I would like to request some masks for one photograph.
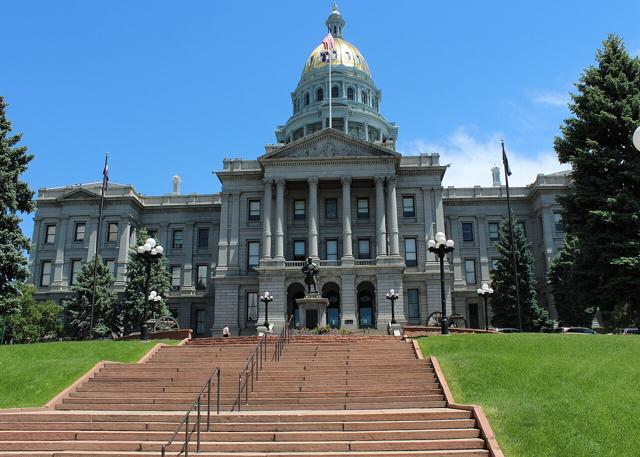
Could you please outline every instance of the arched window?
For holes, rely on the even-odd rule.
[[[347,90],[347,99],[350,100],[354,100],[354,89],[352,87],[348,87]]]
[[[362,91],[361,94],[361,102],[364,104],[368,104],[368,97],[366,92],[364,91]]]
[[[309,92],[306,92],[304,96],[304,105],[307,106],[309,105],[310,101],[310,97]]]
[[[339,87],[334,85],[332,88],[332,90],[331,94],[332,98],[338,98],[339,96]]]
[[[316,92],[316,102],[320,102],[323,101],[323,90],[322,88],[318,88]]]

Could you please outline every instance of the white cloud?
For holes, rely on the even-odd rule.
[[[410,141],[404,153],[408,154],[431,153],[439,153],[441,165],[452,164],[447,170],[443,182],[443,186],[470,187],[475,185],[492,186],[491,168],[496,165],[502,169],[500,135],[496,133],[492,134],[490,138],[484,141],[474,137],[464,128],[459,128],[441,144],[435,144],[419,139]],[[507,142],[506,150],[512,174],[509,179],[510,185],[523,186],[532,183],[539,173],[552,173],[568,169],[568,167],[559,163],[554,151],[528,152],[510,149]],[[504,176],[501,170],[501,180],[504,185]]]
[[[531,95],[531,99],[535,104],[557,107],[566,107],[569,102],[569,95],[565,93],[553,92],[538,92]]]

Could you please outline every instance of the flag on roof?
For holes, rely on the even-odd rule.
[[[109,178],[108,173],[108,152],[107,155],[105,157],[105,163],[103,171],[103,186],[105,190],[107,189],[108,185]]]
[[[505,150],[504,146],[504,142],[502,142],[502,157],[504,169],[507,175],[507,176],[511,176],[512,172],[511,172],[507,156]]]
[[[322,41],[322,44],[325,50],[330,50],[334,48],[334,39],[331,33],[328,33],[324,38]]]

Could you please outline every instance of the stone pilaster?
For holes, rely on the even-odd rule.
[[[193,267],[194,223],[187,223],[184,228],[184,241],[183,245],[184,263],[182,273],[183,273],[182,290],[185,293],[194,291],[193,278]]]
[[[311,177],[308,179],[309,189],[309,217],[308,221],[309,227],[308,237],[309,251],[309,256],[314,259],[319,259],[318,252],[318,177]]]
[[[271,220],[272,198],[272,179],[265,179],[264,184],[263,215],[264,219],[263,226],[262,258],[266,260],[271,260]]]
[[[480,250],[480,257],[479,264],[480,274],[478,279],[480,283],[485,282],[490,284],[489,261],[487,239],[487,222],[485,216],[477,216],[478,234]]]
[[[124,287],[125,283],[126,264],[128,260],[129,244],[129,236],[131,227],[128,218],[121,218],[118,227],[119,231],[118,238],[118,255],[116,271],[117,271],[116,279],[114,282],[114,286],[119,287]]]
[[[351,177],[341,177],[342,189],[343,217],[343,253],[342,262],[353,263],[352,243],[351,220]]]
[[[377,257],[383,257],[387,255],[386,226],[384,188],[384,177],[375,177],[376,199],[376,224],[377,246]]]
[[[65,247],[67,232],[68,218],[62,218],[56,229],[56,237],[55,241],[56,245],[56,254],[53,269],[53,280],[51,284],[51,289],[60,289],[66,286],[68,284],[63,280],[64,260]]]
[[[389,256],[400,257],[399,240],[399,236],[396,191],[396,177],[391,177],[387,179],[387,186],[388,202],[387,209],[388,213],[387,217],[387,221],[389,229],[389,235],[390,239],[389,248],[390,249]]]
[[[286,183],[284,179],[278,179],[276,182],[276,212],[275,245],[275,258],[279,260],[284,260],[284,192]]]

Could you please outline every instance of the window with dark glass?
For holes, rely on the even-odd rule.
[[[499,223],[497,222],[490,222],[488,226],[489,236],[489,240],[492,241],[498,241],[499,239]]]
[[[117,276],[116,275],[115,266],[115,260],[111,259],[107,260],[105,260],[105,263],[107,268],[113,277]]]
[[[337,86],[333,86],[332,89],[332,95],[331,93],[332,98],[338,98],[339,96],[339,88]]]
[[[465,271],[465,275],[466,283],[469,284],[475,284],[476,282],[476,277],[475,260],[473,259],[465,259],[464,263]]]
[[[473,229],[473,223],[469,222],[463,222],[462,225],[462,229],[463,241],[469,242],[474,240]]]
[[[404,242],[405,246],[405,262],[407,266],[417,266],[417,244],[415,238],[405,238]]]
[[[358,198],[357,201],[357,218],[362,219],[368,219],[369,217],[369,200],[366,198]]]
[[[306,259],[306,241],[304,240],[294,240],[294,259],[292,260],[298,261],[302,261]]]
[[[319,102],[323,101],[323,90],[322,88],[318,88],[316,92],[316,101]]]
[[[81,260],[72,260],[70,264],[69,281],[69,285],[72,286],[77,284],[78,282],[78,276],[81,270],[82,264]]]
[[[206,310],[202,309],[198,309],[200,310],[196,310],[196,317],[195,315],[196,321],[196,333],[201,334],[205,333],[206,314]]]
[[[304,220],[305,218],[305,210],[306,204],[305,200],[295,200],[294,203],[294,220]]]
[[[553,214],[554,226],[554,230],[557,232],[563,232],[564,230],[564,226],[561,213],[557,212]]]
[[[518,220],[517,225],[522,233],[525,238],[526,236],[526,223],[523,221],[519,221]]]
[[[371,258],[370,247],[370,239],[366,238],[368,239],[359,239],[358,242],[358,258],[361,259],[369,259]]]
[[[116,242],[118,239],[118,223],[110,223],[108,224],[107,237],[107,242]]]
[[[496,270],[499,260],[498,258],[491,258],[491,270]]]
[[[364,104],[368,104],[368,97],[367,93],[363,91],[362,93],[361,91],[361,102]]]
[[[40,284],[40,286],[47,287],[50,285],[51,279],[51,271],[52,265],[51,261],[43,261],[41,265]]]
[[[46,225],[45,230],[45,243],[49,244],[53,244],[55,242],[56,232],[56,225]]]
[[[173,230],[172,235],[172,247],[175,249],[179,249],[183,247],[183,230],[181,229],[176,229],[178,230]]]
[[[354,89],[352,87],[348,87],[350,88],[347,88],[347,99],[350,100],[354,100]]]
[[[336,239],[329,239],[327,240],[326,241],[326,260],[335,261],[339,260],[338,259],[338,249],[337,244],[338,244]]]
[[[75,224],[74,237],[74,241],[79,242],[84,241],[85,237],[86,224],[83,222],[79,222]]]
[[[174,290],[179,290],[181,285],[181,267],[179,266],[172,266],[170,267],[171,279],[171,289]]]
[[[250,200],[249,203],[249,209],[248,220],[251,221],[260,221],[261,213],[261,201],[259,200]]]
[[[420,318],[419,295],[419,289],[415,288],[407,289],[408,318]]]
[[[259,241],[248,241],[248,259],[247,266],[250,271],[254,270],[258,267],[260,254],[259,253]]]
[[[209,228],[199,228],[198,231],[198,248],[200,248],[205,249],[209,247]]]
[[[258,320],[258,292],[247,292],[247,321],[254,322]]]
[[[307,106],[309,105],[310,101],[310,96],[308,92],[304,94],[304,105]]]
[[[415,209],[415,198],[412,196],[403,196],[402,200],[403,206],[403,217],[414,217],[416,216]]]
[[[329,198],[325,200],[325,219],[333,220],[337,219],[337,199],[333,198]]]
[[[208,276],[208,266],[206,265],[198,265],[197,268],[197,274],[196,289],[199,290],[205,290],[207,286]]]
[[[158,231],[155,229],[148,229],[147,232],[147,234],[149,238],[153,238],[157,241],[158,241],[157,238]]]

